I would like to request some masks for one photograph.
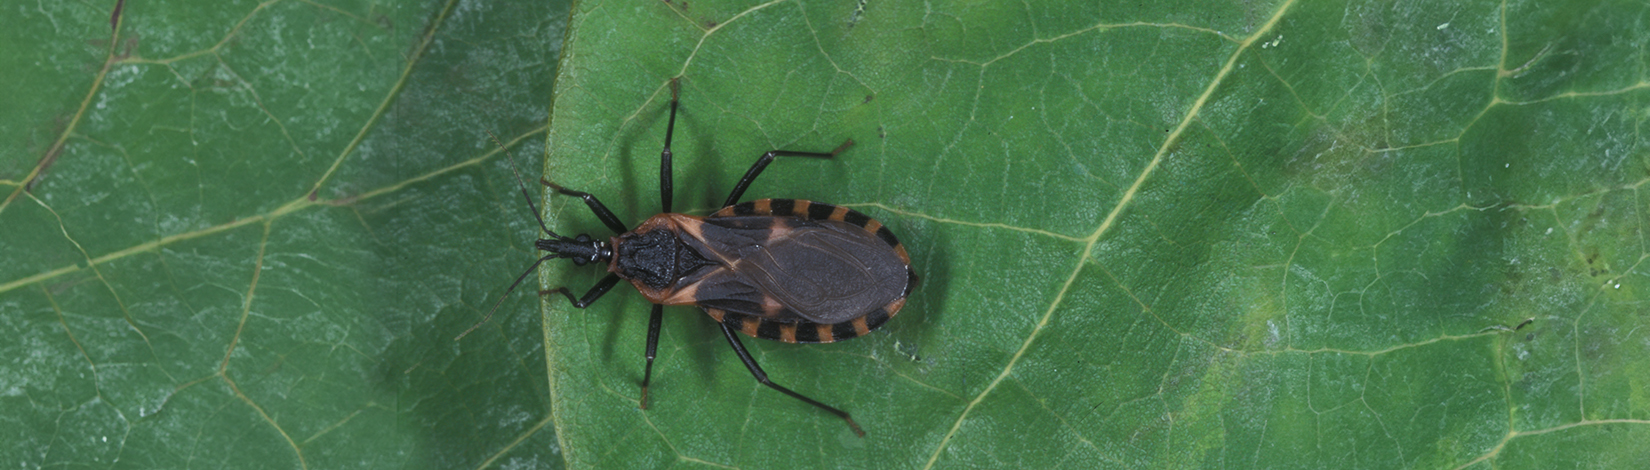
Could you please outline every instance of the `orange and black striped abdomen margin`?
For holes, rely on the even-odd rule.
[[[761,199],[722,208],[708,217],[754,216],[789,216],[812,220],[830,220],[846,222],[863,228],[890,246],[906,264],[910,265],[910,257],[898,238],[880,222],[864,214],[845,207],[805,200],[781,199]]]
[[[790,343],[827,343],[849,339],[864,335],[879,327],[892,317],[905,302],[903,297],[887,306],[881,307],[866,315],[844,322],[833,324],[823,324],[804,321],[796,322],[784,322],[771,320],[766,318],[713,308],[705,308],[706,313],[719,322],[733,329],[753,337]]]
[[[903,293],[899,298],[862,316],[834,324],[823,324],[804,321],[793,322],[777,321],[757,316],[713,308],[703,309],[714,319],[733,329],[753,337],[791,343],[828,343],[862,336],[878,328],[899,312],[917,281],[917,276],[910,268],[909,254],[895,235],[880,222],[864,214],[845,207],[805,200],[781,199],[761,199],[722,208],[706,218],[753,216],[795,217],[810,220],[827,220],[844,222],[864,229],[889,246],[907,267],[908,279]]]

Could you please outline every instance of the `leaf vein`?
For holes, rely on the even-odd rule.
[[[1089,259],[1097,242],[1117,220],[1161,162],[1165,159],[1186,129],[1195,121],[1200,111],[1232,71],[1238,59],[1261,37],[1268,34],[1284,15],[1294,4],[1294,0],[1288,0],[1276,10],[1267,23],[1260,27],[1235,50],[1193,104],[1174,131],[1168,135],[1151,160],[1112,210],[1099,225],[1097,229],[1084,239],[1085,245],[1072,271],[1051,303],[1021,346],[1013,355],[1000,373],[967,405],[941,440],[925,465],[924,470],[933,468],[942,452],[948,445],[972,410],[980,404],[1010,374],[1032,344],[1049,323],[1055,310],[1059,307]]]

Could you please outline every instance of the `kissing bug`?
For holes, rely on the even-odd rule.
[[[660,160],[661,212],[629,230],[593,195],[560,186],[541,178],[540,182],[558,193],[581,198],[603,224],[618,234],[605,242],[583,234],[568,238],[547,229],[512,161],[512,169],[529,206],[547,238],[536,240],[535,248],[550,253],[540,258],[507,289],[505,297],[544,261],[564,257],[579,265],[604,263],[609,273],[580,298],[564,287],[538,292],[542,295],[560,292],[576,308],[585,308],[625,279],[653,304],[648,329],[640,407],[645,408],[665,305],[696,305],[717,321],[732,349],[759,383],[843,418],[859,437],[865,434],[847,413],[772,382],[746,349],[736,332],[759,338],[794,343],[828,343],[861,336],[881,326],[901,309],[917,280],[905,248],[883,223],[845,207],[803,200],[767,199],[738,203],[750,183],[777,157],[831,158],[853,144],[850,139],[830,153],[772,150],[761,155],[734,187],[720,210],[703,217],[672,212],[672,153],[670,145],[678,106],[678,82],[672,79],[669,119]],[[487,321],[502,302],[503,296],[482,321],[459,335],[459,339]]]

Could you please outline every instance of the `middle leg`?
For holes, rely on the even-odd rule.
[[[640,408],[646,410],[648,401],[648,389],[651,377],[651,372],[656,356],[658,342],[662,321],[662,305],[654,304],[651,312],[645,353],[646,363],[643,382],[641,388]]]

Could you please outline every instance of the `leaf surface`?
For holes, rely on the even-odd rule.
[[[1061,5],[691,1],[580,3],[574,7],[518,3],[400,5],[300,2],[125,5],[111,40],[108,5],[66,4],[8,12],[3,76],[26,92],[0,97],[8,143],[0,167],[0,329],[17,340],[0,344],[0,455],[25,467],[306,468],[412,467],[1065,468],[1202,467],[1631,467],[1650,459],[1650,342],[1643,313],[1649,156],[1640,134],[1646,113],[1650,7],[1637,2],[1400,4],[1309,2]],[[871,336],[805,347],[744,338],[773,381],[852,413],[868,434],[857,439],[839,419],[755,383],[702,312],[668,307],[647,410],[638,409],[648,304],[623,284],[583,311],[518,290],[489,322],[455,343],[532,261],[535,227],[489,130],[509,144],[526,173],[595,194],[628,225],[658,212],[658,163],[673,78],[680,77],[681,107],[674,138],[676,211],[708,214],[764,150],[828,151],[849,138],[857,143],[833,160],[779,159],[746,196],[800,198],[847,205],[879,219],[902,238],[923,281],[899,315]],[[609,236],[581,201],[533,188],[552,230]],[[547,263],[539,284],[582,291],[601,277],[600,270]]]
[[[657,156],[665,131],[672,77],[681,77],[681,105],[673,145],[677,210],[711,212],[757,156],[770,149],[826,151],[848,138],[858,143],[833,160],[780,159],[753,185],[746,198],[801,198],[847,205],[878,218],[902,238],[924,279],[901,314],[870,336],[834,344],[801,346],[745,339],[775,382],[852,413],[869,435],[857,439],[839,419],[755,383],[710,321],[692,308],[668,308],[647,411],[638,409],[647,304],[621,287],[585,311],[549,297],[546,339],[558,427],[574,466],[790,468],[1420,467],[1627,466],[1650,457],[1644,290],[1647,153],[1639,131],[1645,121],[1647,10],[1643,3],[1476,3],[1443,5],[1301,2],[1064,5],[694,1],[661,3],[587,2],[576,4],[552,113],[548,175],[562,185],[595,193],[628,224],[657,212]],[[558,231],[607,233],[576,198],[551,197],[548,212]],[[589,287],[603,273],[566,266],[545,274],[549,286]]]
[[[18,89],[1,97],[6,145],[0,165],[0,329],[7,338],[0,346],[0,460],[16,468],[362,468],[562,467],[552,428],[541,342],[534,334],[511,341],[451,341],[496,301],[531,246],[532,221],[489,130],[520,144],[518,154],[540,155],[549,95],[568,7],[538,2],[131,2],[122,4],[118,30],[109,25],[116,2],[50,2],[0,13],[10,39],[0,51],[6,82]],[[534,331],[540,322],[527,315],[505,315],[498,322],[516,331]],[[505,308],[519,311],[531,303],[521,298]]]

